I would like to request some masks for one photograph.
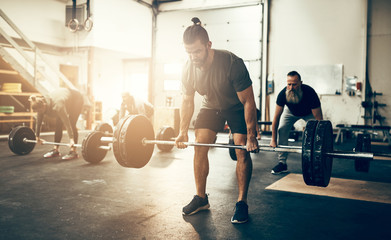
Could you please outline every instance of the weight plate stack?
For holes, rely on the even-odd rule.
[[[14,111],[14,106],[0,106],[0,113],[13,113]]]
[[[119,139],[119,152],[121,157],[117,160],[121,166],[132,168],[141,168],[145,166],[149,161],[152,155],[154,148],[154,144],[143,144],[143,139],[150,140],[154,140],[154,134],[153,127],[149,120],[143,115],[135,115],[126,119],[121,128],[118,139]]]
[[[332,126],[331,122],[326,120],[321,120],[317,125],[314,137],[313,144],[313,160],[312,164],[313,170],[313,180],[314,186],[327,187],[329,183],[331,177],[332,167],[333,158],[325,153],[333,153],[333,133]]]
[[[313,174],[312,157],[313,159],[313,144],[315,133],[316,128],[318,124],[318,121],[314,120],[309,120],[306,125],[306,127],[303,134],[302,143],[302,171],[304,182],[308,185],[314,185]]]
[[[13,128],[10,133],[8,139],[8,144],[11,151],[16,154],[21,155],[25,155],[29,153],[34,149],[35,145],[35,143],[27,143],[23,142],[24,137],[25,138],[31,140],[36,140],[36,138],[33,130],[27,127],[23,126],[20,126]]]
[[[107,150],[101,149],[100,150],[99,146],[107,146],[107,144],[102,144],[101,139],[104,135],[104,132],[94,131],[88,134],[83,140],[82,145],[82,155],[84,159],[88,162],[95,164],[101,162],[104,158],[106,156]]]
[[[128,118],[131,117],[131,114],[120,119],[116,126],[114,130],[113,137],[113,152],[116,159],[118,163],[122,162],[119,144],[120,146],[120,141],[119,136],[120,138],[120,132],[123,125]]]

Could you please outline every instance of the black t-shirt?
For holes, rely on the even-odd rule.
[[[299,103],[295,104],[289,103],[287,103],[286,98],[285,91],[286,93],[286,87],[283,89],[281,91],[278,95],[276,102],[278,106],[284,107],[284,105],[288,105],[287,106],[293,115],[298,116],[305,116],[310,114],[313,112],[310,110],[320,107],[321,104],[318,96],[314,89],[308,85],[302,84],[302,89],[303,93],[302,98]]]

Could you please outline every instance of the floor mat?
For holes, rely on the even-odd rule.
[[[303,178],[301,174],[288,174],[288,175],[266,187],[266,189],[271,190],[283,191],[325,196],[366,201],[385,203],[391,204],[391,183],[372,182],[366,181],[346,179],[336,178],[331,178],[329,186],[325,188],[321,187],[307,186],[304,182]]]

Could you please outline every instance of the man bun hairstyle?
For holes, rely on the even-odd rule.
[[[201,42],[201,43],[206,44],[209,42],[209,37],[207,32],[203,26],[199,18],[195,17],[194,16],[191,20],[193,23],[193,25],[187,27],[183,35],[183,42],[186,44],[191,44],[195,42],[198,38]]]
[[[298,76],[298,80],[301,81],[301,77],[299,73],[296,71],[291,71],[286,75],[289,76],[293,76],[291,77]]]
[[[194,17],[190,20],[192,21],[194,25],[201,25],[201,22],[199,18],[195,17]]]

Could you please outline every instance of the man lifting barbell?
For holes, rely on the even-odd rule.
[[[237,149],[238,158],[236,172],[239,192],[234,215],[231,219],[231,223],[243,223],[248,221],[247,195],[252,172],[252,161],[249,153],[258,151],[258,142],[256,138],[256,108],[251,79],[242,59],[228,51],[212,49],[207,31],[202,27],[199,18],[192,18],[193,25],[188,27],[183,34],[183,38],[185,49],[189,56],[189,60],[186,65],[182,74],[183,96],[181,111],[180,132],[175,141],[178,148],[185,148],[186,144],[181,143],[188,141],[188,130],[194,110],[194,97],[196,92],[203,96],[203,104],[195,122],[195,134],[197,143],[212,143],[216,136],[217,132],[222,131],[226,120],[234,136],[235,143],[246,146],[247,150]],[[196,146],[194,158],[194,172],[196,187],[196,194],[191,202],[183,208],[183,215],[191,215],[201,210],[208,209],[209,205],[208,197],[206,193],[206,183],[209,170],[208,147],[200,147]]]
[[[37,143],[41,144],[44,140],[40,139],[41,126],[45,115],[56,117],[56,124],[54,138],[54,142],[60,143],[62,138],[62,133],[64,124],[68,134],[70,150],[68,154],[62,157],[63,160],[69,160],[79,158],[74,144],[78,142],[78,133],[76,125],[78,119],[83,107],[83,96],[79,91],[72,89],[60,88],[51,92],[46,96],[42,97],[33,95],[29,97],[33,111],[38,112],[37,117],[35,133],[37,138]],[[59,145],[54,145],[53,149],[45,154],[44,153],[44,158],[48,158],[60,156]]]

